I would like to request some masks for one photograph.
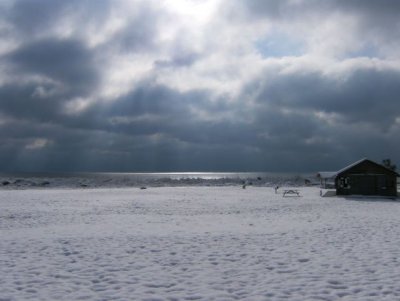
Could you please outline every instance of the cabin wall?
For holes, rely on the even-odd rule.
[[[392,196],[396,196],[397,192],[396,177],[386,175],[378,174],[345,174],[340,177],[338,177],[336,182],[337,192],[338,195],[369,195]]]
[[[397,176],[385,168],[377,164],[372,164],[368,162],[363,162],[339,174],[338,175],[335,180],[336,191],[337,195],[366,195],[389,196],[397,196]]]

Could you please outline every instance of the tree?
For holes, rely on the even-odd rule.
[[[392,164],[391,159],[383,159],[382,161],[382,165],[387,168],[394,171],[398,168],[397,167],[395,164]]]

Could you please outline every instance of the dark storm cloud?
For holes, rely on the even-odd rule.
[[[54,79],[68,86],[72,86],[79,94],[83,91],[92,89],[97,80],[97,72],[93,60],[93,55],[79,40],[47,39],[27,43],[9,55],[10,62],[14,65],[20,73],[27,72],[44,76],[50,79]]]
[[[175,56],[168,60],[158,60],[155,62],[155,66],[159,68],[172,68],[187,67],[192,65],[196,60],[200,58],[200,55],[196,53],[190,52],[185,52],[177,51],[175,55]]]
[[[123,52],[139,52],[154,51],[155,47],[157,47],[158,29],[160,20],[160,17],[154,9],[149,5],[143,4],[139,6],[140,13],[136,16],[122,29],[117,33],[115,35],[111,42],[108,46],[112,48],[114,47]]]
[[[7,11],[6,18],[14,25],[18,32],[27,35],[39,32],[48,29],[49,26],[53,26],[55,21],[60,18],[65,11],[66,1],[39,0],[37,1],[26,0],[24,1],[16,1],[10,10]]]
[[[347,16],[358,22],[358,27],[359,35],[364,37],[364,41],[370,39],[374,41],[384,41],[389,44],[396,43],[395,39],[400,36],[400,20],[398,16],[400,15],[400,3],[396,0],[373,1],[353,0],[346,0],[330,1],[318,0],[296,1],[285,0],[279,1],[270,0],[240,1],[234,1],[229,4],[227,11],[228,16],[236,18],[248,20],[257,19],[269,19],[273,21],[290,23],[296,21],[303,25],[307,24],[307,20],[321,20],[317,23],[322,24],[328,19],[340,16]]]
[[[75,17],[82,27],[88,24],[101,25],[108,17],[112,7],[110,0],[101,0],[97,1],[85,0],[82,1],[78,0],[60,1],[46,0],[19,0],[14,2],[10,9],[5,12],[5,18],[16,28],[16,33],[21,35],[25,38],[34,35],[41,35],[45,34],[59,24],[58,22],[63,21],[68,18]]]
[[[276,107],[283,107],[306,111],[320,111],[330,113],[336,113],[343,117],[348,122],[369,122],[379,127],[384,128],[391,126],[400,113],[400,108],[398,104],[398,95],[400,95],[400,72],[388,70],[360,69],[351,72],[342,78],[324,76],[320,73],[316,72],[290,74],[277,76],[273,78],[267,77],[265,81],[260,85],[257,98],[260,103],[264,102],[269,105]]]
[[[49,38],[57,38],[57,31],[71,30],[76,38],[84,39],[90,37],[90,33],[87,32],[88,28],[92,30],[99,29],[93,33],[98,34],[111,17],[117,18],[122,20],[126,18],[123,11],[119,11],[115,9],[119,4],[109,0],[101,0],[97,1],[87,0],[82,1],[78,0],[64,1],[40,0],[35,1],[27,0],[17,0],[10,9],[3,12],[5,19],[12,25],[13,29],[12,34],[26,40],[31,40]],[[156,46],[155,41],[158,35],[159,18],[160,14],[154,9],[150,3],[145,2],[143,3],[136,3],[135,8],[138,12],[134,17],[130,18],[124,26],[115,32],[112,40],[104,40],[105,45],[101,45],[103,49],[98,49],[100,52],[108,49],[116,49],[119,51],[128,52],[147,51]]]
[[[304,141],[322,133],[318,132],[318,121],[305,114],[287,114],[276,110],[270,110],[266,107],[260,106],[251,114],[257,117],[254,123],[242,123],[237,120],[217,120],[212,122],[197,119],[190,109],[197,108],[212,112],[218,111],[222,114],[227,111],[237,110],[236,116],[243,114],[242,107],[233,105],[227,106],[223,103],[207,102],[208,97],[206,93],[188,93],[180,94],[165,87],[148,85],[142,87],[106,110],[108,117],[112,116],[137,117],[149,114],[156,118],[148,120],[134,120],[115,124],[109,130],[129,135],[162,134],[169,142],[157,146],[168,151],[170,157],[178,156],[184,161],[193,156],[199,156],[199,152],[203,155],[202,159],[198,158],[196,167],[202,162],[204,168],[224,166],[224,169],[229,169],[229,162],[241,162],[235,166],[250,164],[254,168],[260,168],[265,160],[266,153],[281,153],[281,157],[288,159],[300,152],[317,155],[319,151],[326,151],[329,147],[323,143],[319,145],[309,145]],[[275,170],[283,167],[276,163]],[[286,155],[281,151],[286,149]],[[182,145],[187,144],[186,150]],[[269,137],[263,137],[264,133]]]
[[[307,164],[313,162],[317,165],[326,160],[330,161],[327,168],[334,168],[343,164],[342,158],[348,158],[348,162],[366,154],[379,161],[382,156],[396,157],[397,142],[395,142],[398,136],[393,130],[397,125],[400,114],[400,107],[398,103],[400,72],[389,70],[382,70],[371,68],[360,68],[346,72],[341,76],[329,76],[314,71],[282,74],[273,76],[267,72],[264,78],[260,78],[245,89],[242,98],[251,93],[257,101],[254,124],[263,139],[255,144],[265,152],[277,155],[280,161],[289,161],[301,169],[307,169]],[[303,164],[294,158],[299,156],[307,163]]]
[[[90,52],[80,41],[63,39],[45,39],[24,44],[1,59],[8,66],[12,76],[21,80],[0,86],[0,111],[12,117],[45,122],[62,122],[65,117],[63,113],[65,101],[74,97],[83,97],[92,92],[98,82],[98,70],[93,60],[93,56]],[[24,80],[28,76],[38,77],[41,79]]]
[[[0,88],[0,112],[16,118],[29,119],[34,119],[46,122],[54,119],[55,115],[57,115],[59,111],[61,103],[53,98],[40,98],[33,96],[36,86],[34,85],[7,85]]]
[[[363,14],[370,19],[385,21],[388,17],[395,18],[396,21],[398,21],[398,15],[400,11],[400,5],[399,1],[395,0],[368,1],[359,0],[338,0],[329,5],[335,6],[339,9],[345,11],[358,12]]]
[[[246,147],[252,146],[257,133],[252,131],[252,125],[241,124],[234,120],[215,119],[214,121],[199,119],[195,112],[199,109],[216,114],[234,110],[233,106],[229,106],[222,100],[210,101],[208,93],[203,91],[196,91],[184,93],[180,93],[166,87],[150,83],[143,83],[140,87],[128,95],[113,103],[97,109],[97,114],[93,114],[98,122],[99,129],[117,136],[121,134],[124,138],[113,139],[111,150],[134,154],[141,158],[146,158],[146,162],[150,161],[150,155],[159,160],[157,170],[168,170],[174,167],[183,171],[187,165],[200,170],[218,168],[223,164],[225,170],[228,166],[228,155],[233,151],[237,161],[244,162],[239,158],[247,153]],[[147,139],[149,135],[155,135],[155,140]],[[82,119],[90,122],[88,117],[83,114]],[[142,170],[148,170],[145,165],[140,165]],[[192,162],[193,157],[198,158]],[[154,166],[154,161],[153,163],[147,166]]]
[[[53,125],[41,126],[35,122],[29,123],[12,122],[2,127],[3,131],[2,141],[9,141],[9,152],[3,144],[2,158],[7,162],[2,167],[10,170],[17,167],[23,170],[33,170],[43,168],[47,170],[95,170],[100,171],[111,170],[133,171],[131,170],[148,171],[157,170],[161,171],[194,169],[199,170],[208,170],[217,169],[234,170],[239,168],[231,166],[230,159],[234,158],[238,163],[243,164],[248,161],[245,150],[238,143],[233,152],[231,147],[245,137],[242,128],[230,128],[228,124],[218,123],[212,126],[202,122],[188,122],[188,119],[176,114],[175,119],[167,118],[159,122],[152,122],[147,125],[152,127],[148,132],[145,123],[133,123],[126,127],[109,127],[104,123],[95,122],[99,128],[103,126],[104,130],[91,128],[87,126],[80,129]],[[52,143],[44,149],[32,150],[25,148],[34,138],[47,137]],[[153,139],[149,139],[148,135],[156,135]]]
[[[355,49],[362,57],[365,44],[371,43],[371,57],[390,46],[395,54],[399,7],[398,1],[321,1],[229,1],[210,24],[204,32],[186,28],[190,23],[173,23],[176,15],[163,12],[157,1],[139,2],[125,11],[124,2],[102,1],[77,1],[23,0],[3,8],[0,12],[7,26],[0,28],[5,41],[0,50],[0,104],[0,158],[3,170],[100,171],[243,170],[308,171],[337,167],[366,155],[379,160],[382,156],[397,159],[399,118],[400,73],[395,59],[392,65],[383,59],[377,60],[357,60],[358,54],[348,66],[337,58],[346,59],[346,52],[326,61],[326,70],[307,47],[283,52],[282,43],[292,39],[308,39],[307,29],[330,17],[335,22],[337,16],[350,16],[357,24],[351,40],[364,46]],[[276,45],[275,61],[267,55],[261,58],[256,53],[257,42],[262,41],[269,45],[271,38]],[[263,28],[257,24],[264,18],[276,27],[272,35],[262,36]],[[73,107],[73,99],[91,99],[86,108]],[[122,90],[103,93],[119,80],[123,81]],[[297,62],[294,56],[303,53],[310,56],[309,62]],[[226,37],[238,40],[239,50],[230,44]],[[331,24],[338,24],[335,33],[348,31],[337,22]],[[243,26],[243,32],[235,30],[238,21]],[[302,25],[302,32],[298,34],[296,24]],[[327,35],[322,25],[320,38]],[[251,37],[247,43],[247,29]],[[132,67],[124,69],[124,62]],[[299,44],[288,44],[295,49]],[[336,43],[342,43],[340,34]],[[65,110],[68,103],[72,110]],[[284,58],[292,53],[292,59]],[[206,35],[208,31],[217,35]],[[210,58],[212,63],[204,64]]]
[[[98,83],[101,70],[94,60],[113,49],[124,52],[137,52],[154,51],[157,34],[157,14],[148,5],[142,5],[142,12],[114,34],[112,39],[107,41],[98,48],[89,49],[82,38],[60,38],[51,34],[52,24],[57,25],[57,21],[73,17],[82,21],[83,31],[88,23],[99,22],[101,18],[87,19],[81,18],[88,9],[87,3],[48,1],[17,1],[8,14],[8,18],[19,36],[25,37],[17,48],[2,58],[15,77],[38,76],[44,80],[35,79],[6,84],[0,87],[0,112],[12,119],[0,124],[3,133],[1,157],[6,164],[1,167],[6,170],[138,170],[237,169],[230,166],[230,160],[234,159],[244,165],[246,160],[241,159],[247,151],[242,145],[251,145],[256,135],[250,131],[252,125],[244,125],[234,120],[220,120],[214,116],[239,109],[229,105],[223,100],[215,100],[211,91],[199,91],[179,92],[166,86],[144,81],[123,96],[108,102],[96,103],[78,114],[66,114],[64,108],[67,101],[75,97],[89,96]],[[155,62],[156,67],[173,67],[190,66],[199,56],[180,44],[171,58]],[[102,16],[103,9],[93,5],[93,15]],[[212,115],[211,119],[199,118],[197,111]],[[35,146],[35,141],[42,141],[45,147]]]
[[[288,0],[283,0],[279,1],[269,0],[265,1],[263,0],[245,1],[235,0],[228,3],[227,15],[236,18],[243,18],[247,20],[250,20],[254,18],[259,19],[283,20],[294,17],[297,18],[312,14],[324,8],[329,7],[328,1],[314,0],[296,2]]]
[[[244,125],[234,120],[224,120],[218,118],[214,120],[205,120],[198,117],[196,111],[212,112],[215,117],[227,111],[234,111],[234,107],[230,106],[222,99],[210,100],[209,92],[203,91],[193,91],[181,93],[164,86],[145,82],[141,86],[125,96],[111,104],[98,108],[97,120],[103,120],[100,124],[109,131],[119,132],[132,135],[162,134],[185,143],[204,144],[210,145],[237,144],[250,143],[253,136]],[[103,122],[108,119],[108,123]]]
[[[315,0],[297,1],[285,0],[277,1],[271,0],[237,1],[235,0],[230,2],[231,13],[239,13],[238,7],[242,8],[244,13],[250,16],[275,19],[276,18],[285,18],[290,16],[294,16],[298,17],[316,13],[322,15],[323,13],[328,14],[336,12],[355,14],[355,16],[360,15],[375,22],[385,22],[387,17],[393,17],[397,20],[398,13],[400,12],[400,6],[398,0],[369,1],[359,0],[343,0],[333,1]]]
[[[167,117],[175,114],[179,116],[186,112],[191,102],[195,102],[197,100],[201,101],[202,95],[198,94],[195,92],[185,94],[181,94],[167,87],[145,82],[140,86],[130,93],[122,98],[117,100],[110,109],[110,114],[120,115],[139,116],[148,113],[159,115],[163,115]]]

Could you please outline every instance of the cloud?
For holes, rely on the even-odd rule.
[[[399,82],[400,69],[384,68],[378,68],[379,62],[367,62],[366,66],[362,61],[352,67],[332,74],[327,73],[326,66],[324,70],[302,70],[302,72],[293,72],[276,75],[272,78],[267,75],[258,83],[257,102],[266,102],[269,106],[313,112],[333,113],[343,117],[343,121],[350,122],[368,122],[380,128],[384,128],[393,124],[396,118],[400,112],[396,97],[400,93]]]
[[[365,156],[378,160],[386,156],[398,161],[400,107],[398,103],[400,71],[398,25],[399,3],[387,0],[381,2],[301,0],[269,1],[122,1],[36,1],[14,0],[1,5],[0,37],[0,159],[5,163],[3,170],[89,170],[102,171],[245,170],[305,171],[334,168]]]
[[[287,0],[281,1],[256,1],[247,2],[237,1],[231,1],[227,10],[228,17],[243,23],[263,24],[266,32],[277,28],[289,34],[302,38],[309,51],[315,52],[319,55],[332,55],[342,57],[355,52],[366,54],[366,50],[374,49],[376,55],[393,58],[397,57],[396,49],[400,46],[398,41],[399,31],[394,29],[400,27],[400,22],[397,17],[400,12],[399,2],[395,0],[375,1],[362,1],[358,0],[342,1],[328,1],[316,0],[306,1],[302,0],[296,1]]]
[[[65,2],[59,1],[44,0],[32,1],[26,0],[28,1],[15,1],[7,12],[6,17],[13,25],[16,31],[24,36],[35,34],[48,30],[50,27],[55,25],[60,18],[62,18],[64,13],[67,13],[67,6]]]
[[[67,86],[72,86],[79,93],[92,89],[97,79],[97,74],[93,58],[93,54],[80,42],[76,40],[47,39],[32,42],[24,45],[9,55],[9,61],[16,66],[18,73],[26,72],[53,80],[58,81]]]
[[[26,149],[30,150],[34,150],[41,149],[47,146],[50,142],[50,141],[44,138],[39,138],[35,139],[30,143],[25,146]]]

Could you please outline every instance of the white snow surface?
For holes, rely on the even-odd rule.
[[[299,187],[301,197],[284,197],[269,187],[187,187],[155,187],[143,190],[137,188],[0,190],[0,300],[248,300],[400,300],[400,267],[399,228],[400,202],[384,199],[342,198],[337,197],[321,198],[319,189],[311,187]]]

